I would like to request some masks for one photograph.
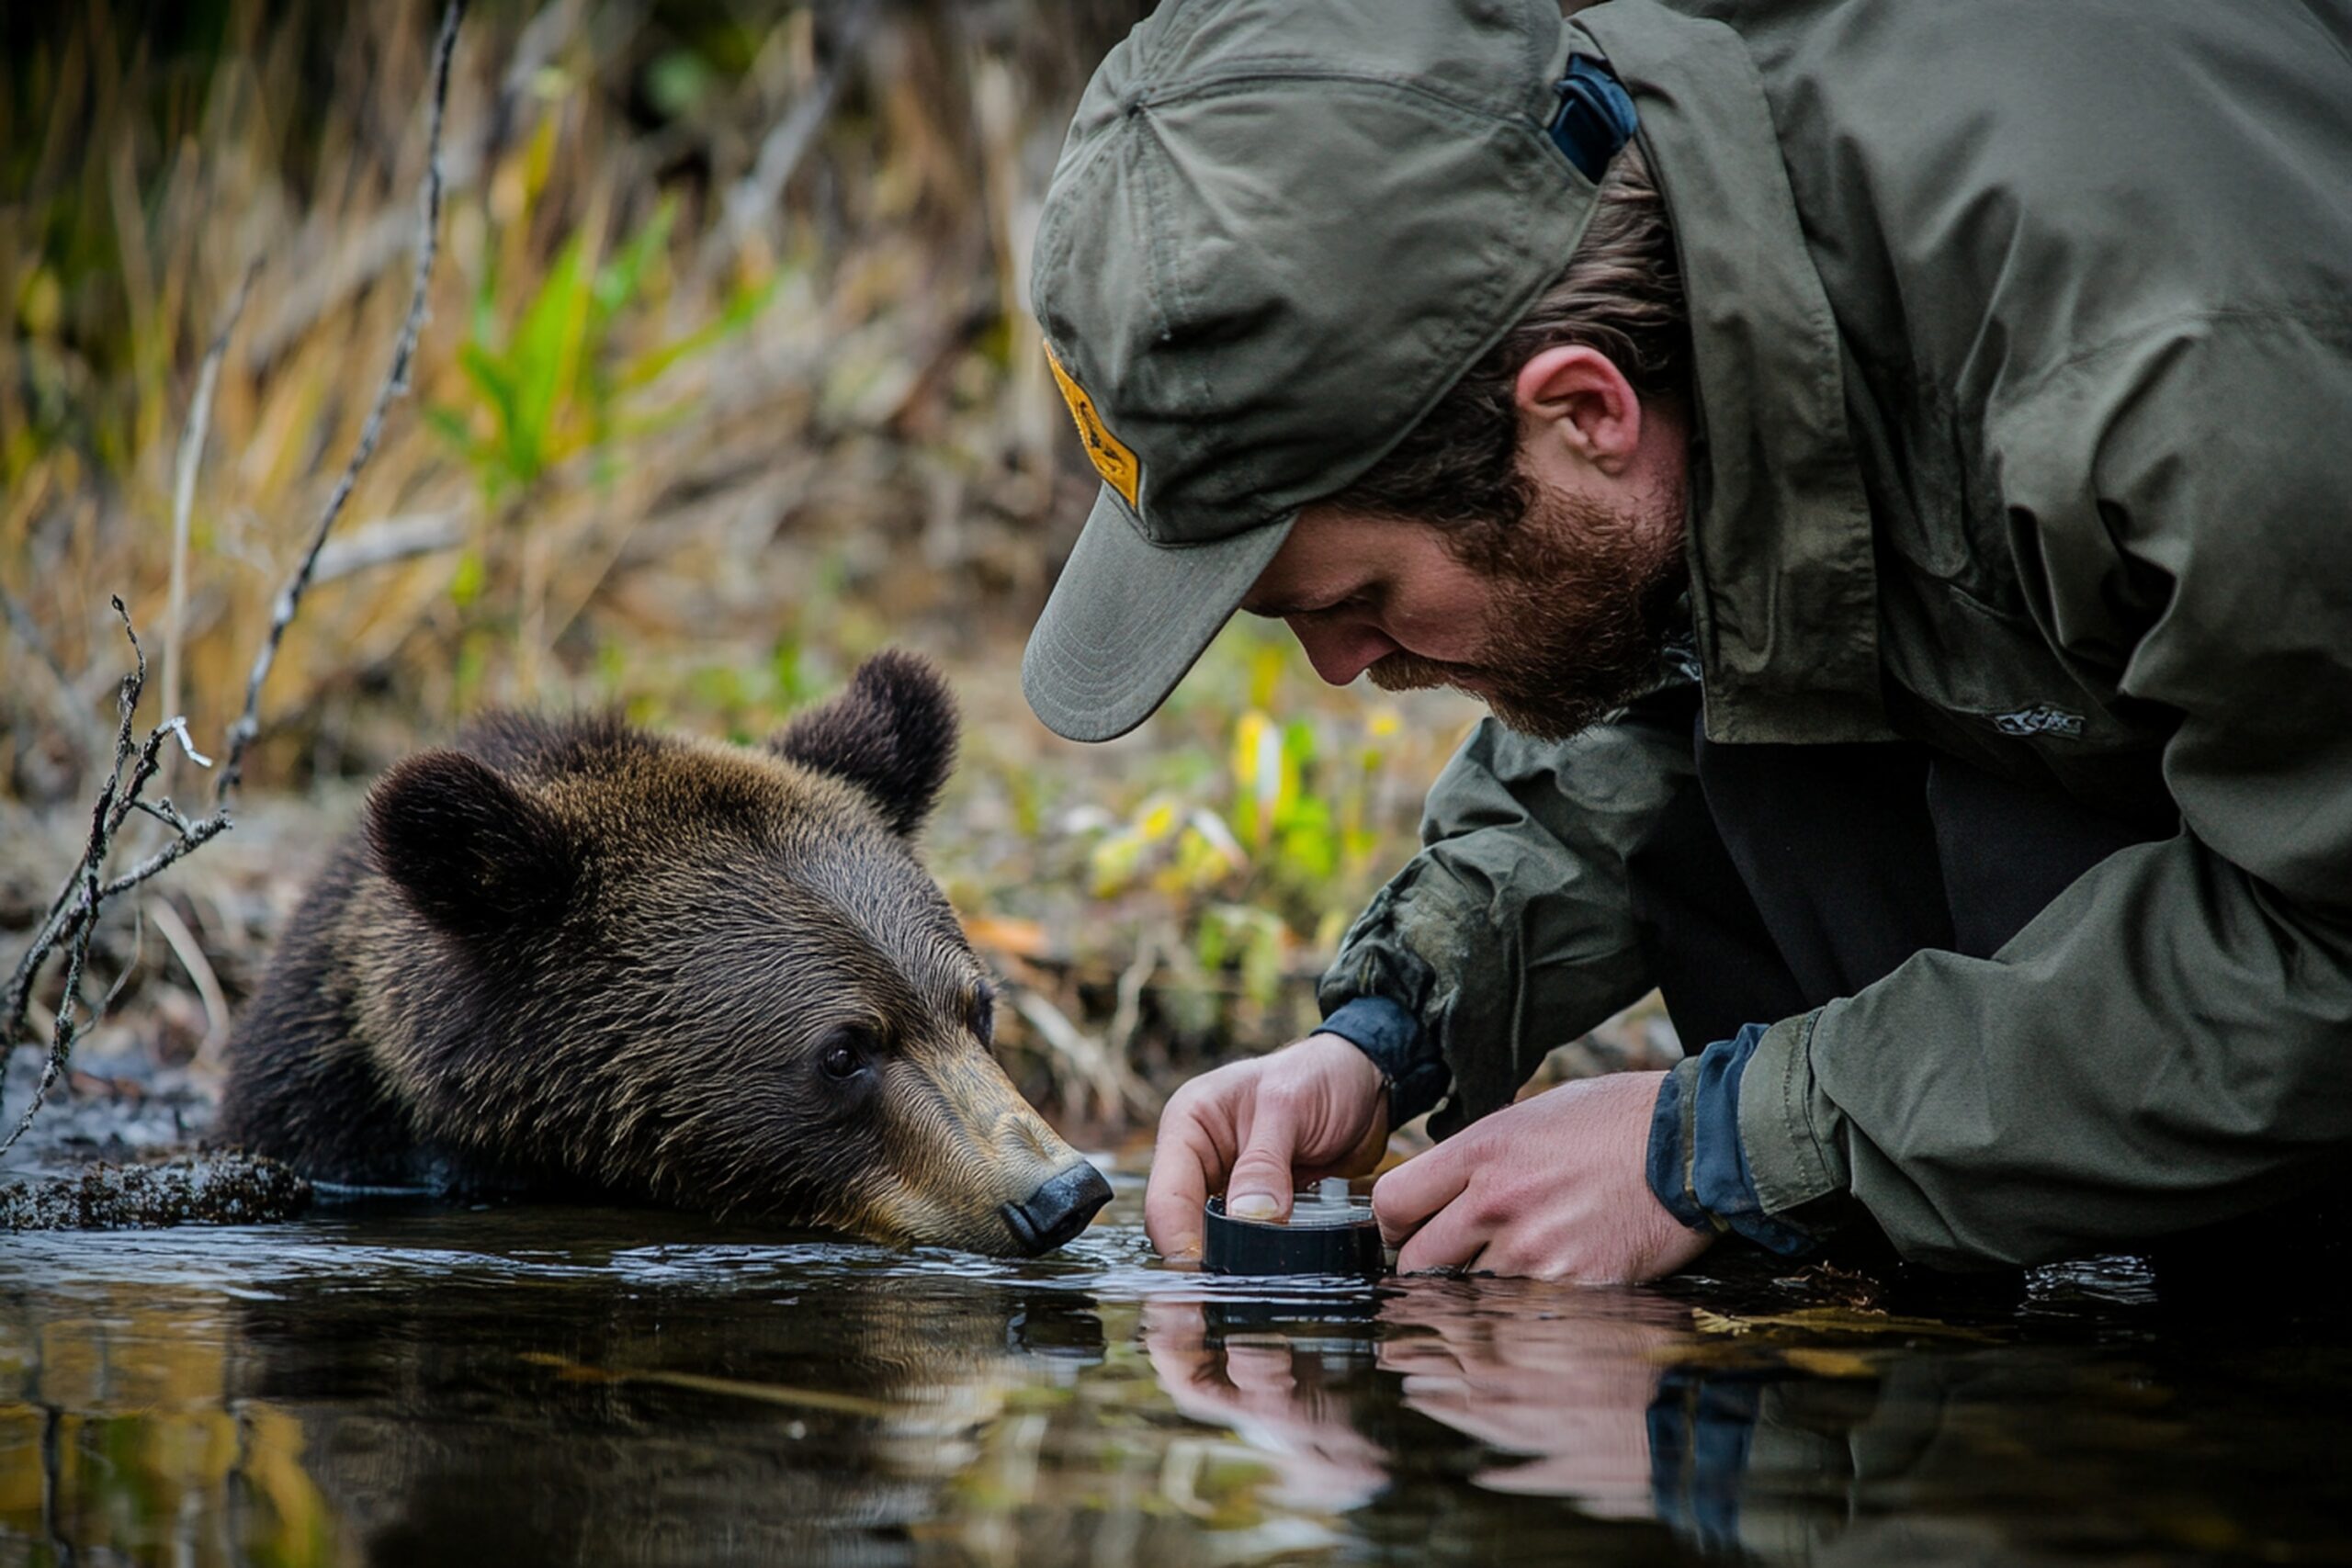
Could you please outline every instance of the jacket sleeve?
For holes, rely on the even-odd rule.
[[[1766,1213],[1790,1214],[1839,1191],[1860,1202],[1905,1256],[1948,1267],[2035,1263],[2232,1218],[2309,1190],[2344,1161],[2352,1134],[2352,323],[2334,319],[2226,311],[2174,322],[2076,360],[1997,416],[1992,429],[2021,585],[2043,636],[2086,678],[2177,717],[2162,765],[2182,822],[2178,837],[2122,851],[2091,869],[1990,960],[1924,952],[1860,993],[1771,1028],[1747,1060],[1738,1110],[1739,1138]]]
[[[1551,1048],[1573,1039],[1639,998],[1654,983],[1630,908],[1624,861],[1676,793],[1694,787],[1690,737],[1696,688],[1679,682],[1645,698],[1618,717],[1563,744],[1534,741],[1489,720],[1481,723],[1438,779],[1424,806],[1421,852],[1379,892],[1351,929],[1317,990],[1321,1007],[1333,1025],[1372,1012],[1355,1003],[1374,998],[1409,1016],[1417,1056],[1441,1055],[1452,1097],[1430,1125],[1440,1137],[1508,1103]],[[1368,1047],[1401,1084],[1396,1062]]]

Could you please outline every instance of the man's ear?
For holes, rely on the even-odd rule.
[[[365,830],[379,867],[420,915],[454,935],[479,938],[552,925],[565,914],[572,900],[581,872],[573,842],[562,825],[547,809],[478,760],[455,750],[435,750],[408,758],[388,772],[369,794]]]
[[[920,656],[893,649],[873,656],[858,668],[847,691],[824,705],[799,716],[769,742],[771,750],[790,761],[844,779],[873,798],[896,833],[911,838],[928,818],[955,760],[958,721],[952,694],[934,667]]]
[[[1514,399],[1525,445],[1541,450],[1547,438],[1557,449],[1614,478],[1633,463],[1641,441],[1645,411],[1640,395],[1617,365],[1600,351],[1583,344],[1560,344],[1541,351],[1525,361],[1514,379]]]

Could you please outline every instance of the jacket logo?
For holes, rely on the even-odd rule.
[[[1989,716],[1995,728],[2002,734],[2014,737],[2051,735],[2078,739],[2083,735],[2086,722],[2082,716],[2048,705],[2036,705],[2012,712]]]
[[[1090,458],[1102,479],[1124,498],[1131,509],[1136,506],[1140,467],[1134,452],[1109,432],[1086,391],[1069,375],[1048,344],[1046,350],[1051,371],[1077,425]]]

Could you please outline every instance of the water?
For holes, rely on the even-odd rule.
[[[1834,1281],[1782,1282],[1754,1259],[1658,1291],[1585,1292],[1506,1281],[1424,1280],[1377,1289],[1305,1280],[1278,1291],[1159,1269],[1140,1236],[1137,1182],[1126,1178],[1103,1222],[1056,1258],[1023,1264],[775,1237],[640,1211],[374,1209],[277,1227],[0,1237],[0,1563],[920,1563],[1679,1562],[2352,1562],[2352,1478],[2341,1458],[2352,1358],[2336,1315],[2180,1313],[2131,1264],[2040,1274],[2023,1297],[1943,1303],[1917,1323],[1843,1305]]]

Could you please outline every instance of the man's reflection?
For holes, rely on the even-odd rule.
[[[1352,1325],[1343,1320],[1279,1322],[1267,1314],[1256,1323],[1210,1325],[1207,1303],[1154,1299],[1141,1309],[1141,1331],[1155,1373],[1176,1408],[1199,1422],[1228,1428],[1273,1461],[1278,1478],[1264,1493],[1270,1501],[1312,1512],[1345,1512],[1368,1501],[1387,1484],[1390,1468],[1386,1448],[1351,1424],[1351,1416],[1371,1397],[1368,1317]]]
[[[1336,1511],[1367,1501],[1385,1487],[1397,1456],[1374,1436],[1385,1405],[1428,1416],[1499,1454],[1468,1476],[1492,1491],[1570,1497],[1596,1517],[1645,1517],[1653,1515],[1647,1420],[1663,1356],[1690,1325],[1689,1311],[1661,1298],[1634,1293],[1560,1292],[1498,1282],[1412,1279],[1362,1301],[1352,1324],[1339,1303],[1320,1303],[1306,1322],[1261,1314],[1261,1323],[1233,1326],[1236,1309],[1216,1303],[1155,1301],[1143,1314],[1143,1337],[1164,1390],[1186,1415],[1229,1428],[1266,1454],[1280,1472],[1280,1499]]]
[[[1187,1416],[1233,1430],[1278,1472],[1276,1499],[1335,1512],[1364,1507],[1359,1527],[1426,1503],[1400,1496],[1418,1474],[1466,1479],[1490,1493],[1565,1499],[1589,1519],[1656,1520],[1695,1553],[1813,1564],[2056,1561],[2085,1549],[2164,1547],[2179,1520],[2236,1533],[2226,1478],[2185,1463],[2157,1486],[2151,1467],[2167,1445],[2146,1367],[2075,1349],[1931,1330],[1897,1336],[1701,1333],[1691,1307],[1656,1293],[1559,1290],[1511,1281],[1418,1278],[1363,1292],[1352,1322],[1328,1302],[1308,1319],[1233,1325],[1234,1308],[1211,1301],[1154,1302],[1142,1320],[1145,1344],[1163,1388]]]

